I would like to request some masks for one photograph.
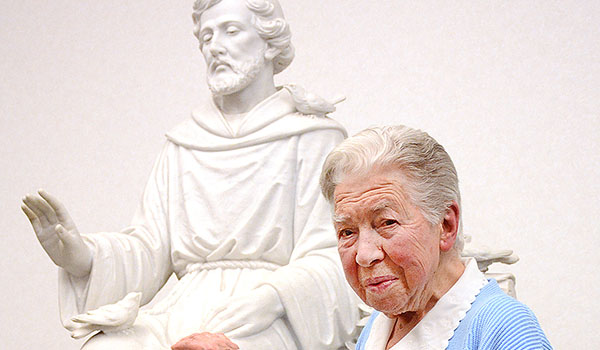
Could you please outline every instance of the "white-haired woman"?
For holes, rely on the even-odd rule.
[[[338,249],[348,282],[361,299],[376,310],[369,320],[358,341],[356,350],[414,349],[552,349],[531,309],[502,292],[494,280],[486,280],[474,260],[461,259],[460,254],[463,244],[460,221],[460,197],[456,170],[445,149],[426,133],[403,126],[368,129],[345,141],[332,151],[325,162],[321,178],[321,187],[324,195],[334,206],[334,222],[338,239]]]

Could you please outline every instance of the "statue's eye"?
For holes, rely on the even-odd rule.
[[[213,36],[212,33],[204,33],[201,38],[202,42],[205,43],[210,42],[210,40],[211,40]]]
[[[226,33],[229,35],[234,35],[238,33],[240,31],[238,27],[234,26],[228,26],[226,30]]]

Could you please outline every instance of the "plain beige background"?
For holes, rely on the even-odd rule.
[[[465,231],[479,244],[514,249],[521,259],[516,266],[500,268],[517,274],[517,296],[534,310],[555,349],[589,349],[597,347],[600,283],[599,266],[600,161],[600,1],[434,1],[281,0],[294,35],[297,56],[290,68],[277,77],[277,83],[297,83],[326,97],[348,96],[333,116],[353,134],[370,125],[401,123],[426,130],[445,146],[455,161],[461,182]],[[0,201],[2,286],[0,290],[0,348],[5,349],[77,349],[80,342],[70,340],[58,320],[56,270],[41,248],[19,207],[21,196],[43,187],[63,200],[82,231],[115,231],[128,225],[153,162],[165,140],[163,134],[187,115],[207,95],[203,61],[192,33],[191,1],[2,0],[0,15],[0,119]]]

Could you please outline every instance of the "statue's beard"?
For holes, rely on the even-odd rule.
[[[228,58],[220,59],[216,59],[212,62],[207,75],[207,83],[213,95],[220,96],[232,94],[240,91],[247,87],[257,76],[264,66],[264,52],[260,52],[253,60],[245,62],[239,63]],[[222,63],[228,64],[234,74],[228,74],[224,76],[220,74],[212,74],[209,72],[213,71],[213,67]]]

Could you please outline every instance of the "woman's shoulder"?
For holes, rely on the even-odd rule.
[[[534,313],[526,305],[507,295],[492,281],[482,289],[472,307],[473,315],[470,324],[469,335],[470,341],[478,344],[477,349],[505,349],[509,348],[530,349],[552,349]]]
[[[538,321],[532,311],[524,304],[508,295],[502,291],[494,280],[491,280],[481,291],[473,304],[472,308],[476,313],[475,317],[481,322],[488,324],[505,323],[519,323],[525,321]]]

